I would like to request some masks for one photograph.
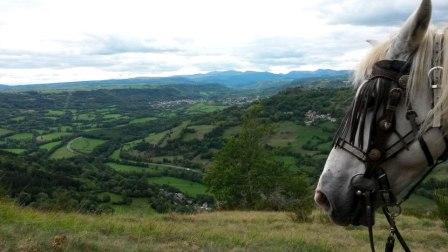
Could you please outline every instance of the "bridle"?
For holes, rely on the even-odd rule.
[[[405,251],[410,250],[395,224],[395,219],[401,212],[401,204],[408,199],[418,186],[432,171],[438,165],[448,159],[448,139],[444,137],[445,143],[445,152],[435,160],[434,159],[423,136],[419,133],[421,126],[417,121],[417,113],[412,109],[412,105],[408,101],[406,117],[413,129],[404,134],[400,134],[396,128],[396,112],[397,108],[406,96],[406,90],[409,80],[410,69],[412,64],[412,59],[408,61],[386,60],[379,61],[374,64],[372,72],[367,81],[360,86],[351,108],[347,113],[334,139],[334,147],[344,150],[365,164],[366,170],[364,174],[355,175],[350,182],[355,194],[356,203],[354,209],[355,214],[352,221],[355,225],[359,224],[363,209],[365,211],[371,250],[375,251],[373,233],[375,202],[381,202],[382,210],[390,226],[390,234],[387,240],[385,251],[393,251],[396,237]],[[408,148],[414,142],[418,142],[430,168],[407,192],[399,201],[392,191],[388,178],[381,165]],[[433,108],[440,96],[440,88],[443,69],[442,65],[443,38],[442,34],[436,34],[435,39],[432,64],[432,68],[429,72],[430,85],[433,92]],[[441,128],[441,114],[435,113],[432,128]],[[364,148],[364,128],[368,125],[370,130],[366,148]],[[399,140],[387,145],[392,135],[396,136]],[[369,126],[366,117],[368,113],[374,114]]]

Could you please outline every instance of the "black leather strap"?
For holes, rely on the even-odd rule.
[[[393,231],[395,236],[396,236],[402,247],[405,252],[409,252],[411,251],[405,241],[398,229],[395,222],[393,217],[391,216],[387,210],[387,208],[383,207],[382,209],[385,216],[390,226]]]
[[[381,60],[383,61],[379,61],[373,66],[371,78],[383,78],[391,80],[397,83],[398,83],[401,76],[405,74],[409,74],[410,69],[410,65],[408,62],[395,60]]]
[[[428,166],[433,166],[434,164],[434,160],[430,151],[422,135],[421,134],[418,138],[418,140],[420,144],[420,146],[424,154],[428,164]]]

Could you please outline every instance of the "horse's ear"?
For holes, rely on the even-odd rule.
[[[397,38],[392,48],[393,53],[396,57],[402,53],[406,53],[409,54],[416,50],[422,41],[428,29],[431,18],[432,10],[432,5],[431,0],[423,0],[419,7],[408,19],[398,34]]]

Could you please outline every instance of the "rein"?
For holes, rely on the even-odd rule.
[[[357,202],[354,217],[352,221],[355,225],[359,224],[364,210],[368,229],[371,250],[375,251],[373,232],[375,209],[374,203],[378,201],[382,203],[382,211],[388,221],[390,234],[387,239],[385,251],[393,251],[396,238],[405,251],[411,251],[397,228],[395,220],[401,213],[401,204],[408,199],[415,190],[436,166],[448,159],[448,139],[444,137],[445,143],[445,152],[435,160],[432,155],[424,138],[419,133],[421,125],[417,124],[417,115],[409,102],[407,106],[406,118],[413,129],[402,136],[396,129],[396,110],[405,95],[412,61],[383,60],[375,63],[370,77],[359,89],[351,109],[347,114],[335,137],[334,146],[343,149],[365,164],[367,172],[353,176],[351,185],[355,192]],[[392,191],[386,174],[381,166],[386,161],[391,159],[404,150],[408,150],[410,145],[414,142],[418,142],[430,168],[424,174],[410,189],[399,202]],[[436,34],[432,65],[433,67],[429,72],[430,86],[433,92],[433,109],[440,96],[440,88],[443,67],[441,67],[443,46],[443,40],[442,35]],[[364,141],[364,129],[366,125],[366,116],[369,111],[374,115],[370,128],[370,133],[366,148],[363,147]],[[441,128],[441,114],[436,112],[432,128]],[[399,139],[387,147],[388,141],[393,134]]]

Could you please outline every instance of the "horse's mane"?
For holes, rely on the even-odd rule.
[[[432,61],[434,41],[434,35],[440,31],[432,27],[428,29],[428,30],[422,42],[413,57],[413,63],[411,68],[410,79],[407,89],[407,102],[411,102],[418,95],[420,91],[428,88],[429,84],[428,73],[432,66]],[[437,104],[434,104],[434,108],[428,114],[426,118],[421,122],[423,126],[422,129],[423,131],[431,127],[434,117],[435,111],[441,111],[442,117],[448,119],[448,27],[443,30],[444,43],[443,62],[444,69],[441,87],[441,96]],[[358,66],[353,75],[353,86],[357,89],[361,86],[363,82],[371,73],[373,66],[376,62],[385,58],[388,51],[392,44],[394,38],[392,38],[375,46],[371,51]],[[448,133],[448,128],[446,128],[444,133]],[[447,123],[443,124],[448,127]]]

